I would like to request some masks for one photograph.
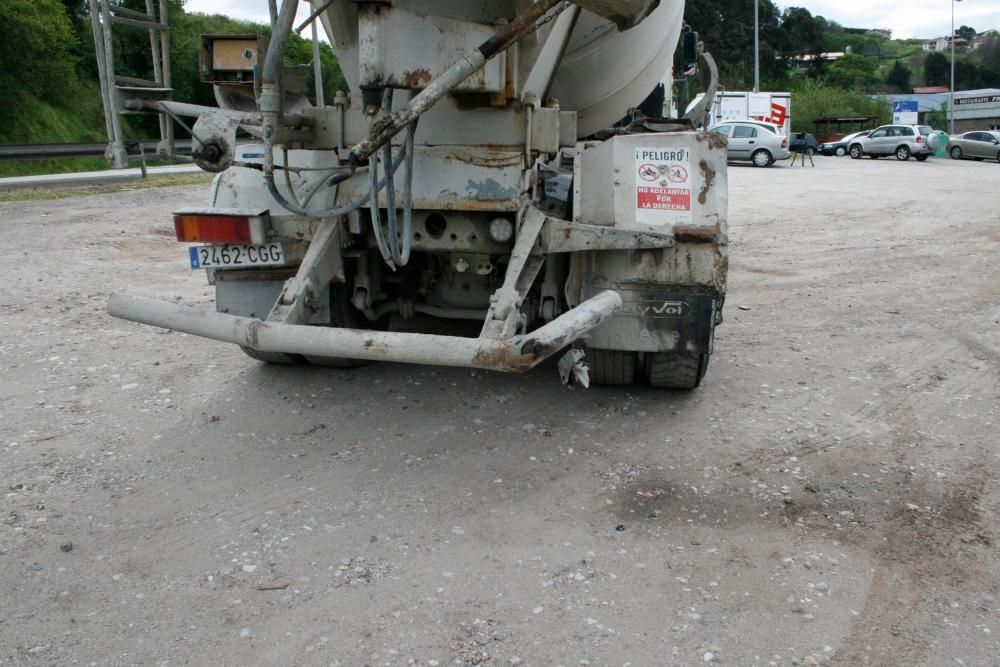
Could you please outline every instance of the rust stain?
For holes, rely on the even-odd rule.
[[[253,320],[248,326],[246,336],[248,346],[254,349],[258,349],[259,341],[259,328],[267,328],[267,326],[262,320]]]
[[[700,142],[707,142],[711,149],[726,149],[728,145],[728,138],[725,136],[717,132],[701,132],[696,135],[696,140]]]
[[[707,227],[692,225],[675,225],[673,229],[674,236],[678,242],[699,243],[708,243],[714,241],[716,237],[718,227],[715,225]]]
[[[426,68],[418,68],[403,72],[402,81],[402,87],[410,89],[418,89],[426,87],[433,79],[430,71]]]
[[[533,355],[519,353],[511,343],[507,343],[498,348],[479,348],[471,363],[476,367],[508,372],[525,372],[533,367],[536,359]]]
[[[494,168],[513,167],[521,165],[521,154],[511,151],[509,147],[504,147],[497,145],[482,146],[485,150],[475,152],[455,151],[445,154],[444,160],[455,160],[463,163],[481,167]]]
[[[699,193],[698,200],[700,204],[705,205],[707,197],[707,192],[712,188],[717,172],[704,159],[700,161],[699,166],[704,176],[704,183]]]

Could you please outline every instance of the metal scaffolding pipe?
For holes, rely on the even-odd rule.
[[[257,319],[201,310],[179,304],[127,294],[114,294],[109,300],[108,311],[111,316],[248,347],[263,352],[279,352],[312,356],[328,356],[392,362],[478,368],[511,372],[528,370],[598,326],[622,306],[619,293],[608,290],[598,294],[534,332],[506,339],[470,338],[424,334],[371,331],[340,328],[270,323]]]

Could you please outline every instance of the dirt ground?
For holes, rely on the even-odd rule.
[[[203,200],[205,188],[176,187],[0,205],[6,262],[0,263],[0,368],[0,663],[31,665],[861,665],[930,667],[1000,665],[1000,623],[998,378],[1000,374],[1000,166],[994,163],[816,158],[816,167],[730,167],[731,291],[706,382],[694,393],[612,388],[566,389],[550,365],[523,377],[450,369],[378,364],[355,370],[261,366],[230,346],[115,320],[103,312],[107,296],[120,288],[208,307],[211,297],[203,273],[188,270],[184,248],[172,240],[171,209]]]

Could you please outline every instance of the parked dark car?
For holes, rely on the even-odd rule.
[[[818,148],[819,152],[823,155],[831,156],[834,155],[840,157],[846,155],[849,149],[850,141],[866,137],[870,134],[871,130],[865,130],[847,135],[836,141],[821,144]]]
[[[794,153],[805,153],[810,156],[814,155],[817,151],[818,143],[814,135],[807,133],[800,132],[794,133],[790,136],[790,141],[789,150]]]

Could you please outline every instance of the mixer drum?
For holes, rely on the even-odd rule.
[[[561,109],[578,111],[578,136],[585,137],[610,126],[624,115],[629,108],[639,105],[663,78],[669,79],[673,55],[683,22],[684,0],[661,0],[658,7],[640,24],[625,31],[619,31],[614,24],[587,11],[581,13],[549,94],[557,99]]]
[[[647,16],[645,8],[635,16],[646,17],[633,27],[621,30],[627,23],[619,19],[617,24],[586,9],[582,10],[549,93],[550,97],[558,100],[561,109],[578,111],[578,136],[585,137],[610,126],[643,100],[663,78],[669,77],[673,55],[683,22],[684,0],[581,0],[580,5],[599,8],[656,6]],[[526,3],[521,0],[397,0],[392,6],[411,13],[495,26],[497,19],[511,20]],[[311,0],[315,7],[329,6],[320,18],[336,50],[348,85],[356,92],[358,81],[358,53],[357,4],[341,2],[328,3],[323,0]],[[447,41],[449,37],[433,30],[422,30],[428,34],[402,34],[390,40],[396,47],[408,40],[416,47],[422,43]],[[522,81],[538,51],[530,35],[517,57]],[[539,36],[548,34],[550,25],[538,31]]]

